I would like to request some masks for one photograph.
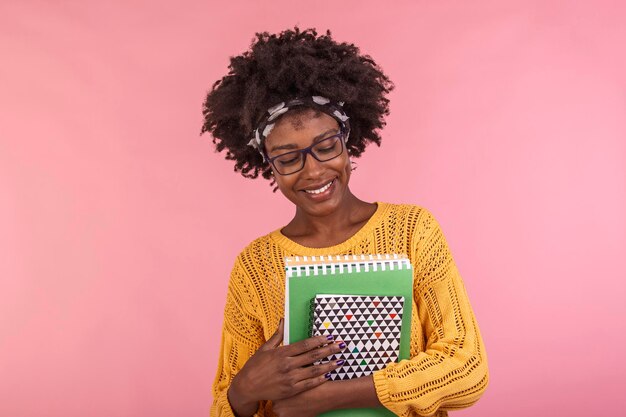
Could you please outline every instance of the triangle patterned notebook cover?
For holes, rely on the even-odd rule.
[[[332,295],[318,294],[312,301],[312,317],[311,336],[333,335],[336,340],[345,342],[348,346],[341,352],[319,361],[316,364],[343,359],[345,363],[339,368],[331,372],[330,379],[335,380],[350,379],[369,375],[375,371],[384,368],[387,363],[397,361],[399,353],[404,297],[400,296],[370,296],[348,295]]]

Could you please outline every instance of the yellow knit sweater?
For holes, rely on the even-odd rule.
[[[414,267],[414,284],[410,352],[411,359],[390,364],[385,368],[374,373],[375,390],[382,404],[396,414],[402,416],[432,415],[447,416],[447,410],[468,407],[477,401],[488,385],[487,359],[481,336],[462,281],[438,223],[426,209],[416,206],[379,203],[376,212],[356,234],[341,244],[325,248],[307,248],[288,239],[278,230],[257,239],[245,248],[237,258],[230,278],[225,309],[221,349],[217,373],[213,389],[214,398],[211,410],[211,416],[234,416],[226,394],[233,377],[255,351],[275,332],[284,309],[284,260],[285,256],[389,253],[408,254]],[[273,416],[270,401],[261,403],[257,416]]]

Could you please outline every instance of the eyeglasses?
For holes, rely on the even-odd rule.
[[[344,149],[344,140],[347,135],[343,132],[337,134],[324,139],[305,148],[281,154],[271,158],[266,155],[267,160],[280,175],[290,175],[301,171],[304,167],[307,154],[311,154],[318,162],[325,162],[333,159],[341,155]]]

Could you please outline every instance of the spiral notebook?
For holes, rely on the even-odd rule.
[[[308,338],[312,334],[311,317],[311,302],[319,295],[374,296],[401,297],[405,300],[403,304],[400,331],[400,339],[397,360],[409,359],[409,351],[413,284],[413,270],[409,259],[405,255],[389,254],[371,254],[366,255],[354,255],[294,257],[285,257],[285,319],[284,344],[289,344]],[[322,414],[324,417],[353,416],[373,417],[378,416],[394,416],[386,407],[337,410]]]
[[[322,294],[315,296],[311,303],[311,336],[328,335],[334,336],[334,340],[342,340],[348,345],[342,352],[316,362],[316,364],[322,364],[330,361],[345,360],[344,365],[330,372],[330,380],[343,380],[370,375],[375,371],[383,368],[390,362],[397,362],[399,353],[404,301],[403,296],[373,296]]]

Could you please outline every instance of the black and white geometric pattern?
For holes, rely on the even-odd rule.
[[[334,340],[346,342],[347,347],[342,352],[315,363],[317,364],[343,359],[345,363],[339,368],[331,372],[330,380],[344,380],[368,375],[377,370],[384,368],[387,363],[397,361],[399,353],[404,297],[396,296],[323,295],[319,293],[312,301],[312,336],[325,335],[334,335]]]

